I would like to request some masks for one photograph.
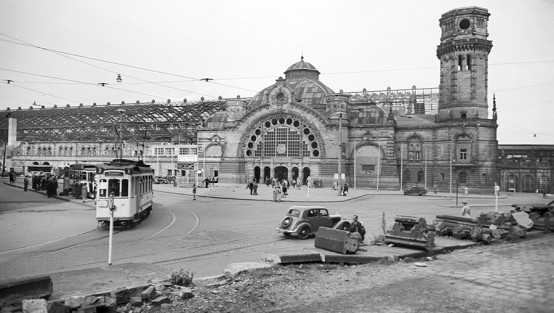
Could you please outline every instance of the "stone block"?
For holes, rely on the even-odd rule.
[[[155,287],[151,285],[141,292],[142,301],[143,300],[150,300],[154,298],[156,294],[156,289]]]
[[[165,303],[169,303],[172,301],[166,296],[159,296],[151,301],[152,304],[155,305],[161,305]]]
[[[78,296],[72,296],[72,297],[65,299],[65,305],[69,306],[69,307],[71,310],[76,309],[82,306],[84,302],[84,297]]]
[[[44,276],[40,277],[36,277],[13,280],[11,280],[0,283],[0,307],[4,307],[10,304],[19,303],[24,299],[33,299],[46,298],[52,294],[53,290],[53,285],[50,276]]]
[[[68,306],[63,303],[58,301],[53,301],[55,302],[50,302],[48,305],[48,313],[68,313],[71,311],[69,306]]]
[[[131,297],[136,296],[140,296],[145,287],[143,286],[139,286],[141,287],[134,287],[130,288],[124,287],[119,288],[111,292],[111,297],[115,298],[116,305],[120,305],[128,303]]]
[[[178,294],[181,299],[188,299],[194,297],[194,294],[190,288],[181,288]]]
[[[45,299],[27,299],[22,301],[22,305],[23,313],[48,313],[47,302]]]
[[[133,307],[138,307],[142,306],[142,297],[140,296],[134,296],[130,298],[129,304]]]
[[[95,306],[86,306],[78,308],[76,312],[79,313],[96,313],[97,311],[97,307]]]

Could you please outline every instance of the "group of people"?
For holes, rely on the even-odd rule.
[[[250,189],[250,195],[258,195],[257,191],[258,189],[258,184],[256,180],[254,178],[252,181],[247,184],[246,188],[249,189]]]
[[[57,196],[58,180],[57,176],[53,175],[49,177],[45,176],[31,175],[31,186],[33,190],[46,191],[48,198],[51,198]],[[23,181],[24,185],[24,191],[27,191],[29,186],[29,178],[26,174]]]

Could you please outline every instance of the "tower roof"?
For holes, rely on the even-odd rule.
[[[297,62],[290,66],[289,65],[288,69],[284,72],[287,76],[289,72],[294,71],[304,70],[307,71],[313,71],[318,73],[316,74],[320,74],[320,73],[311,63],[307,62],[304,61],[304,57],[302,55],[301,57],[301,61]]]

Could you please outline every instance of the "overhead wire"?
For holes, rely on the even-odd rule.
[[[3,41],[21,45],[35,48],[44,50],[55,54],[89,66],[109,72],[113,74],[118,74],[122,73],[111,70],[74,58],[73,56],[96,61],[124,66],[137,69],[181,77],[191,79],[195,81],[200,81],[200,79],[196,79],[191,77],[164,72],[135,66],[121,63],[94,58],[72,53],[47,48],[36,45],[16,38],[5,34],[0,32],[0,35],[2,35],[18,41],[12,41],[8,40],[0,39],[0,41]],[[154,82],[141,79],[128,74],[124,74],[124,76],[138,80],[146,83],[153,84],[172,89],[194,94],[205,96],[215,97],[215,96],[183,89]],[[141,94],[140,92],[136,92],[137,94]]]

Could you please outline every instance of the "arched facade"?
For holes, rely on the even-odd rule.
[[[334,91],[319,80],[320,70],[303,58],[286,69],[283,75],[251,98],[220,98],[214,101],[153,103],[137,105],[119,105],[64,107],[13,112],[13,116],[21,119],[22,130],[17,132],[21,143],[11,159],[14,164],[46,159],[62,167],[77,160],[102,162],[120,155],[132,157],[142,155],[145,162],[160,163],[158,175],[174,168],[174,158],[167,156],[160,158],[149,149],[157,145],[198,144],[198,157],[204,177],[217,177],[221,183],[244,183],[253,179],[261,182],[270,177],[305,183],[309,177],[329,188],[340,173],[353,188],[401,189],[413,185],[436,186],[439,191],[449,191],[458,182],[475,190],[492,190],[495,181],[503,182],[504,186],[517,185],[525,189],[551,188],[551,172],[530,177],[507,173],[501,179],[497,174],[498,155],[496,105],[493,99],[492,117],[488,118],[487,77],[488,56],[493,44],[487,40],[488,11],[482,8],[470,7],[452,10],[442,15],[440,22],[442,32],[436,52],[440,65],[440,86],[434,94],[414,86],[407,89],[352,92]],[[120,132],[129,135],[125,143],[115,142],[115,123],[121,127]],[[129,114],[121,117],[117,111],[123,107]]]

